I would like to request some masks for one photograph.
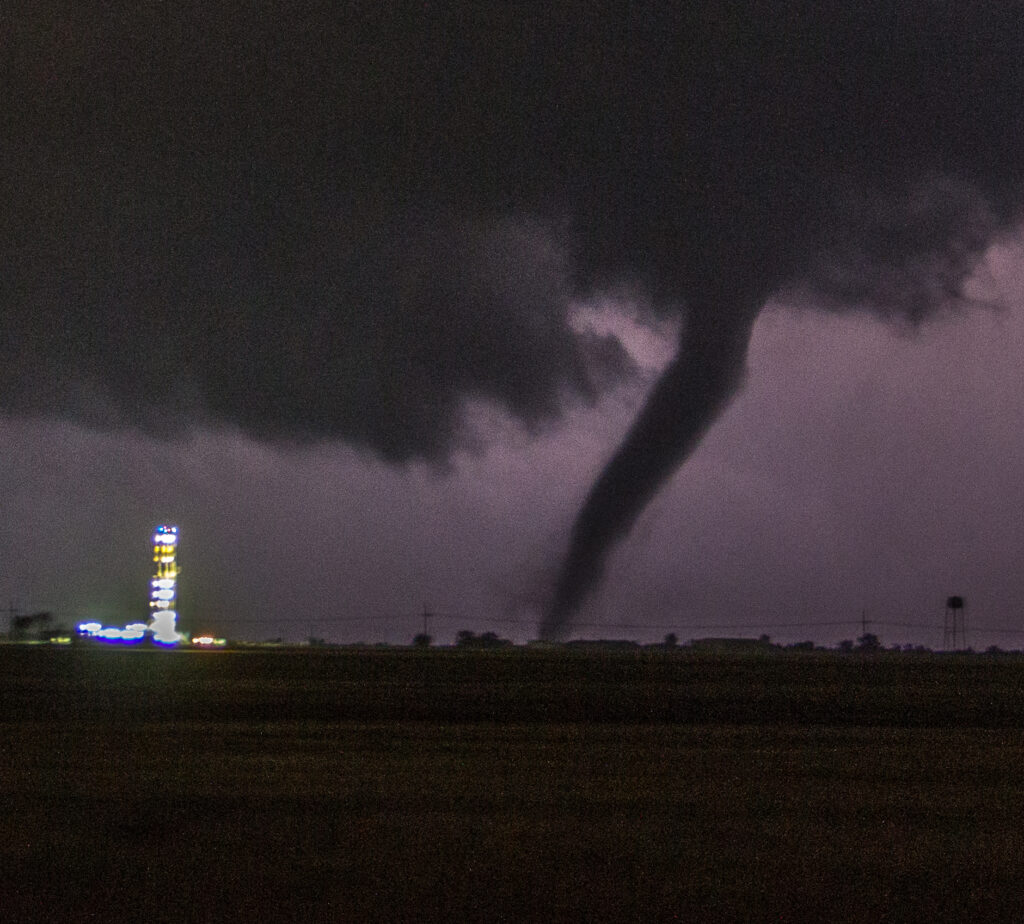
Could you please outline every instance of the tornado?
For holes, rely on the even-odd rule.
[[[170,32],[160,5],[142,4],[126,18],[99,0],[23,5],[5,21],[5,86],[14,101],[0,136],[0,417],[64,420],[103,432],[136,431],[178,443],[209,429],[293,449],[344,443],[391,465],[446,465],[456,453],[491,441],[466,410],[481,401],[534,432],[634,373],[625,346],[612,334],[583,334],[572,324],[574,305],[615,292],[638,292],[663,316],[687,306],[679,350],[578,514],[555,593],[540,620],[544,636],[559,637],[598,581],[609,555],[672,472],[685,460],[740,386],[751,327],[762,303],[776,296],[829,312],[861,311],[909,330],[962,301],[961,284],[989,241],[1024,218],[1024,36],[1018,4],[871,0],[836,5],[795,0],[642,4],[589,3],[583,16],[569,4],[378,4],[373,16],[354,3],[298,15],[289,7],[236,17],[215,4],[191,4]]]
[[[551,640],[563,638],[569,629],[576,612],[600,581],[610,552],[630,532],[638,517],[670,476],[694,452],[707,430],[741,387],[752,328],[766,295],[730,292],[724,285],[716,295],[690,301],[677,353],[656,384],[630,430],[590,490],[572,528],[569,546],[551,601],[541,625],[541,637]]]

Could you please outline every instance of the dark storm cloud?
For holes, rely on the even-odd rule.
[[[194,421],[231,425],[266,439],[344,439],[393,458],[442,457],[459,439],[463,399],[490,399],[530,424],[558,414],[566,395],[590,395],[628,364],[614,340],[584,340],[567,323],[570,300],[624,284],[646,293],[655,309],[686,312],[679,352],[582,511],[545,631],[558,633],[601,573],[607,551],[701,436],[741,381],[747,338],[761,304],[785,286],[832,308],[855,306],[913,325],[950,300],[987,240],[1020,212],[1024,43],[1017,4],[745,2],[713,4],[488,6],[348,3],[343,11],[300,4],[264,4],[229,20],[208,5],[57,4],[14,15],[3,65],[10,101],[3,142],[2,406],[11,413],[72,415],[100,424],[179,429]]]
[[[528,424],[558,415],[566,395],[592,397],[605,379],[628,371],[630,361],[616,340],[573,331],[567,320],[573,288],[566,235],[557,222],[514,197],[497,200],[472,189],[489,170],[504,184],[511,164],[479,148],[475,131],[459,122],[462,98],[470,112],[488,104],[455,87],[445,58],[459,55],[456,30],[431,38],[424,23],[366,13],[333,19],[286,8],[229,24],[202,12],[168,14],[85,4],[56,14],[24,16],[8,75],[19,90],[6,141],[4,255],[7,264],[2,402],[8,411],[69,415],[100,426],[135,425],[173,433],[196,421],[232,425],[265,439],[346,439],[398,460],[419,456],[440,459],[460,440],[461,407],[468,396],[497,402]]]

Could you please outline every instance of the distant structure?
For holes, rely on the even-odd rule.
[[[176,618],[177,580],[179,569],[177,561],[178,531],[176,526],[161,525],[156,528],[153,538],[153,560],[156,566],[154,576],[151,582],[150,603],[151,616],[149,627],[155,641],[164,644],[176,644],[181,638],[176,628]]]
[[[39,612],[32,614],[17,614],[11,613],[10,622],[9,639],[19,641],[34,638],[41,640],[49,638],[51,634],[50,625],[53,618],[51,612]]]
[[[943,649],[948,651],[955,650],[963,650],[967,648],[965,618],[965,600],[960,596],[949,596],[946,601],[944,620]]]
[[[769,636],[763,635],[759,638],[733,637],[710,637],[691,639],[690,648],[699,651],[730,653],[756,652],[771,651],[776,647],[772,645]]]
[[[129,624],[122,628],[107,626],[95,621],[80,623],[77,627],[78,637],[107,643],[136,644],[146,639],[148,633],[156,643],[167,646],[176,645],[180,642],[188,642],[188,637],[178,632],[176,626],[177,612],[176,608],[178,565],[177,561],[178,531],[176,526],[161,525],[156,528],[152,541],[155,572],[150,584],[150,619],[148,624],[139,622]],[[223,640],[204,637],[202,644],[223,644]]]

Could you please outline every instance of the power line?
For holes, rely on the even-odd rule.
[[[938,623],[875,619],[867,620],[862,617],[839,620],[816,620],[781,622],[768,621],[736,623],[698,622],[668,622],[650,623],[589,621],[573,623],[573,629],[604,630],[700,632],[749,631],[763,634],[770,631],[834,628],[864,629],[866,622],[882,630],[907,629],[938,631]],[[401,622],[416,623],[423,621],[423,611],[364,615],[295,616],[252,616],[203,613],[193,618],[198,620],[231,625],[261,626],[300,625],[313,627],[336,626],[391,626]],[[518,617],[472,616],[460,613],[429,611],[429,619],[447,623],[458,622],[468,625],[496,625],[532,631],[536,629],[537,622]],[[975,625],[974,630],[977,634],[1024,635],[1024,628],[987,627]]]

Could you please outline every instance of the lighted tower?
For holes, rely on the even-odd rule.
[[[177,560],[178,535],[176,526],[159,525],[156,530],[153,539],[153,560],[155,564],[155,574],[151,582],[150,604],[151,616],[149,627],[153,634],[154,640],[163,644],[174,644],[182,638],[176,630],[176,616],[177,578],[179,571]]]

